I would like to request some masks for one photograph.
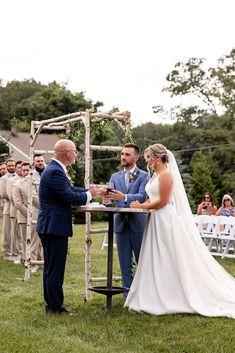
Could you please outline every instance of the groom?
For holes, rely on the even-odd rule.
[[[130,207],[130,203],[136,200],[143,204],[147,197],[145,190],[145,186],[149,179],[149,174],[136,166],[136,162],[138,161],[140,154],[140,150],[138,145],[130,143],[124,145],[121,154],[121,161],[122,170],[112,175],[110,179],[114,186],[114,188],[109,194],[110,198],[116,200],[116,207],[126,208]],[[133,271],[133,252],[137,263],[138,263],[139,256],[144,227],[147,218],[147,214],[129,213],[116,213],[114,220],[114,230],[116,234],[116,239],[118,254],[122,277],[122,283],[124,287],[130,288],[134,276]]]

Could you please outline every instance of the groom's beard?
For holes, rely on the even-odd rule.
[[[132,169],[130,168],[134,167],[135,164],[126,162],[127,161],[121,161],[121,166],[124,168]]]
[[[127,161],[123,155],[123,158],[120,159],[120,163],[123,168],[127,168],[130,169],[135,166],[136,162],[136,159],[134,158],[128,158]]]

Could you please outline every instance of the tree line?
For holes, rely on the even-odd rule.
[[[166,77],[166,86],[163,91],[178,99],[179,104],[168,110],[158,105],[153,106],[157,121],[165,116],[172,118],[172,124],[162,124],[151,122],[132,128],[130,137],[126,138],[122,130],[113,122],[94,123],[91,132],[91,138],[92,144],[108,145],[120,145],[131,140],[139,144],[142,151],[149,145],[155,143],[162,143],[174,152],[179,165],[186,189],[193,209],[198,205],[204,192],[208,191],[212,193],[215,199],[215,203],[219,206],[223,194],[228,193],[235,197],[235,98],[235,47],[226,55],[218,59],[216,66],[212,67],[207,66],[206,60],[201,58],[191,58],[186,62],[176,63],[174,68]],[[95,102],[86,99],[84,92],[72,93],[65,85],[54,82],[45,85],[30,78],[30,80],[8,82],[5,86],[0,79],[0,119],[1,129],[10,129],[13,117],[14,123],[21,131],[29,131],[31,120],[42,120],[92,108],[96,112],[104,103],[99,101]],[[110,174],[119,168],[119,156],[113,153],[94,152],[92,169],[93,181],[98,183],[108,181]],[[71,127],[69,137],[74,140],[80,153],[77,166],[70,171],[75,182],[82,183],[84,174],[84,129],[81,123],[74,123]],[[140,160],[140,166],[145,167],[143,155]],[[0,151],[5,147],[0,144]]]

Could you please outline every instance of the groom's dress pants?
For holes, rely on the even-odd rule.
[[[130,288],[134,277],[133,268],[133,253],[135,257],[136,263],[138,263],[141,245],[143,234],[143,232],[132,232],[128,224],[126,224],[124,230],[120,233],[116,233],[116,241],[118,252],[119,261],[121,270],[122,278],[122,283],[124,287]]]

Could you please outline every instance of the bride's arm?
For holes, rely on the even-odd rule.
[[[130,207],[134,208],[149,209],[158,209],[164,207],[169,201],[172,189],[172,177],[171,175],[168,171],[163,173],[159,176],[159,199],[155,201],[150,201],[140,204],[136,202],[131,203]]]

